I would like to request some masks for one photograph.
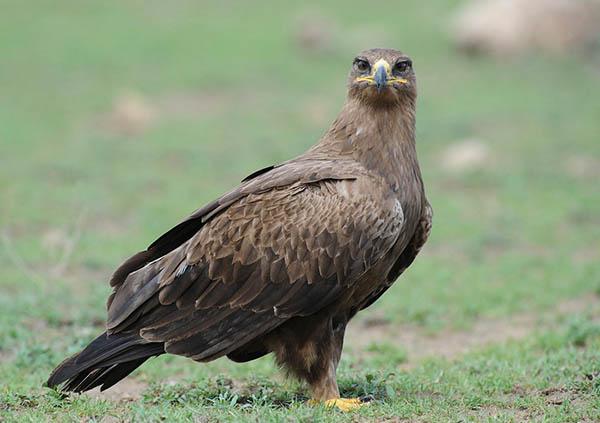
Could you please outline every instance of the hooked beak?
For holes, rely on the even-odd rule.
[[[407,79],[392,76],[392,72],[391,67],[387,61],[383,59],[379,59],[373,66],[371,75],[355,78],[357,82],[366,82],[370,85],[375,85],[375,86],[380,94],[387,86],[392,86],[395,84],[409,84]]]
[[[374,81],[378,92],[380,92],[385,88],[387,84],[388,78],[386,67],[382,64],[378,64],[380,65],[376,67],[374,74]]]

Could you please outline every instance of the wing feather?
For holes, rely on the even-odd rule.
[[[143,255],[129,265],[132,270],[143,260],[153,260],[124,276],[123,271],[112,280],[116,292],[109,306],[108,331],[136,330],[150,342],[166,342],[166,351],[200,360],[211,359],[229,352],[285,322],[288,318],[313,314],[334,301],[392,247],[402,228],[402,215],[395,212],[377,192],[375,184],[369,189],[356,190],[355,195],[348,195],[348,185],[341,190],[337,184],[366,176],[355,165],[344,167],[343,162],[335,173],[330,163],[305,163],[284,171],[286,166],[277,167],[257,176],[194,214],[178,228],[185,234],[169,231],[150,246],[149,250],[169,251],[161,256]],[[195,233],[189,234],[191,225],[195,225]],[[181,244],[173,247],[175,239]]]

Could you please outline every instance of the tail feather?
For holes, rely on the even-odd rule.
[[[122,333],[111,335],[103,333],[88,345],[84,350],[62,362],[51,374],[45,385],[53,387],[63,384],[62,391],[84,392],[101,385],[101,390],[107,389],[126,377],[149,358],[165,353],[164,344],[159,342],[148,342],[135,333]]]
[[[109,388],[127,376],[148,359],[150,357],[146,357],[119,364],[115,364],[109,367],[96,369],[89,373],[82,373],[75,379],[67,384],[64,390],[76,392],[83,392],[101,385],[101,392]]]

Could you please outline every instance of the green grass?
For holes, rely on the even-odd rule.
[[[0,15],[0,225],[0,421],[101,420],[106,414],[121,420],[200,419],[232,421],[342,420],[473,421],[596,421],[600,419],[600,300],[600,189],[600,78],[584,57],[555,58],[539,55],[502,61],[461,57],[453,50],[445,29],[458,2],[439,0],[429,2],[405,1],[394,12],[358,1],[334,1],[316,4],[265,2],[260,6],[246,2],[91,2],[44,0],[32,3],[4,1]],[[351,415],[305,406],[305,389],[284,379],[268,357],[244,366],[220,360],[205,366],[172,356],[152,360],[132,376],[145,386],[140,399],[130,402],[83,396],[64,397],[40,387],[51,369],[68,354],[74,353],[102,329],[109,274],[118,264],[196,208],[230,188],[255,169],[290,158],[313,144],[334,118],[345,96],[345,75],[356,51],[380,44],[401,48],[413,57],[419,80],[418,149],[429,198],[435,210],[433,234],[424,252],[395,286],[353,325],[360,327],[374,316],[383,317],[388,336],[362,347],[349,336],[339,375],[344,393],[372,398],[370,405]],[[411,330],[417,338],[442,340],[454,333],[467,333],[483,321],[511,322],[515,316],[549,316],[527,336],[510,342],[500,333],[497,341],[450,357],[415,355],[388,334]],[[484,164],[471,170],[452,172],[443,167],[445,149],[466,139],[479,139],[489,151]],[[128,92],[141,97],[154,116],[135,131],[115,123],[112,110]],[[330,49],[306,51],[297,42],[301,24],[313,16],[328,24]],[[558,313],[561,304],[576,299],[587,307]]]

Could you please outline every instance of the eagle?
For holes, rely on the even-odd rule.
[[[244,179],[239,186],[198,210],[154,241],[149,247],[126,260],[109,279],[113,292],[108,299],[106,330],[79,353],[67,358],[51,374],[45,385],[79,393],[99,386],[102,391],[119,382],[151,357],[169,353],[187,357],[199,362],[208,362],[224,356],[235,362],[249,362],[272,352],[278,365],[309,386],[313,402],[347,411],[362,405],[358,398],[341,398],[335,374],[341,355],[346,325],[358,312],[372,305],[413,261],[431,233],[432,210],[426,198],[415,146],[416,79],[411,58],[399,51],[391,49],[372,49],[361,52],[353,61],[349,75],[347,97],[342,110],[318,143],[296,158],[256,171]]]

